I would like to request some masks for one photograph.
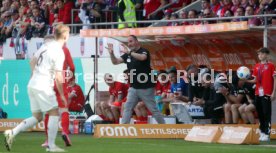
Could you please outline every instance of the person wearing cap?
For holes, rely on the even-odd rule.
[[[276,85],[276,73],[274,64],[271,62],[269,62],[269,58],[270,50],[267,48],[262,48],[258,50],[258,59],[261,61],[255,65],[253,71],[253,75],[251,75],[255,78],[252,80],[247,81],[247,82],[256,84],[255,91],[256,98],[255,99],[257,112],[259,117],[260,126],[259,126],[261,134],[259,140],[262,141],[269,141],[270,139],[271,123],[271,101],[275,101]]]
[[[170,9],[166,9],[164,12],[164,18],[167,20],[169,20],[171,17],[172,12],[174,12]]]

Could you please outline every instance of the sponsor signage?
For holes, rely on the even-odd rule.
[[[100,138],[180,138],[184,139],[189,132],[194,126],[198,126],[199,125],[185,124],[162,124],[164,125],[158,124],[136,124],[132,125],[128,124],[97,124],[95,128],[94,135],[95,137]],[[238,127],[251,128],[252,133],[254,137],[258,137],[259,134],[258,125],[232,125],[230,126],[225,124],[219,125],[212,125],[208,124],[210,125],[201,125],[204,126],[217,126],[221,132],[225,129],[227,129],[233,127]],[[271,134],[271,139],[276,139],[276,124],[272,125]],[[211,133],[213,132],[208,132]]]
[[[221,136],[218,141],[218,143],[239,144],[259,144],[259,133],[254,130],[253,128],[249,127],[224,127],[223,130],[223,132]]]
[[[217,142],[217,141],[221,135],[222,132],[221,131],[219,128],[219,126],[194,126],[185,138],[186,141],[204,142],[210,143]]]
[[[190,115],[194,117],[203,117],[204,115],[203,107],[194,105],[185,105],[187,108]]]
[[[11,129],[15,127],[23,121],[23,119],[0,119],[0,130],[1,132],[6,130]],[[45,128],[44,123],[43,121],[39,123],[31,129],[28,131],[44,131]],[[61,130],[61,125],[59,122],[59,127]]]
[[[194,125],[173,124],[162,124],[164,125],[158,124],[134,124],[136,125],[122,124],[118,125],[114,124],[97,124],[95,128],[94,136],[98,138],[184,138],[188,133],[192,127]]]

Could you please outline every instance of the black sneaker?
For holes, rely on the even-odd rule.
[[[67,134],[63,134],[62,137],[62,138],[64,141],[66,146],[72,146],[69,136]]]

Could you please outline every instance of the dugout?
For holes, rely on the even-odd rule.
[[[258,61],[256,51],[262,47],[268,47],[271,51],[271,61],[276,65],[276,35],[275,26],[268,26],[252,27],[247,24],[247,22],[220,22],[222,23],[201,25],[183,26],[157,27],[153,27],[129,29],[97,29],[81,30],[80,35],[83,37],[96,37],[96,48],[97,50],[95,58],[96,66],[97,67],[97,58],[101,58],[103,52],[108,52],[106,51],[99,51],[103,44],[102,41],[106,39],[113,39],[123,43],[127,42],[126,36],[131,35],[136,35],[138,38],[142,46],[150,51],[152,68],[156,70],[164,69],[168,69],[173,66],[180,70],[184,70],[188,64],[206,65],[210,68],[220,71],[224,71],[230,69],[236,70],[239,66],[245,66],[252,68]],[[272,113],[272,122],[276,124],[276,114]],[[95,102],[102,98],[99,94],[95,94]],[[274,102],[272,112],[275,112],[276,106]],[[94,92],[98,93],[97,87]],[[95,67],[96,75],[98,70]],[[109,23],[113,25],[117,23]]]

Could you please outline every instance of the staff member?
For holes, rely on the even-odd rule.
[[[122,119],[122,124],[126,124],[130,123],[130,121],[133,109],[138,103],[139,99],[143,101],[151,112],[158,123],[163,124],[164,120],[163,116],[158,110],[155,103],[154,96],[154,81],[153,74],[151,74],[150,60],[150,56],[149,51],[144,48],[142,48],[136,36],[130,35],[128,38],[128,43],[129,51],[125,45],[123,52],[125,53],[119,58],[115,57],[112,44],[108,44],[108,50],[110,54],[111,60],[114,65],[120,64],[122,63],[126,63],[130,74],[130,87],[128,91],[127,101],[124,107],[124,111]]]
[[[274,64],[268,61],[270,51],[266,48],[261,48],[258,52],[258,57],[260,61],[261,62],[256,64],[253,71],[253,75],[254,79],[249,81],[249,82],[254,83],[256,83],[255,93],[256,97],[256,107],[258,114],[260,123],[260,127],[259,127],[261,132],[259,140],[262,141],[269,141],[270,139],[269,134],[270,136],[271,124],[271,101],[275,100],[275,96],[276,82],[275,80],[276,76],[275,68]]]

